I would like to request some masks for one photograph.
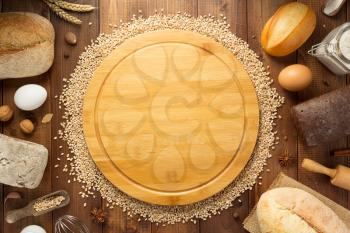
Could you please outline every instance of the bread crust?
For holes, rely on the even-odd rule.
[[[0,79],[11,78],[18,78],[34,76],[44,73],[51,67],[54,57],[54,44],[55,34],[52,24],[45,18],[39,15],[33,13],[19,12],[12,12],[8,13],[0,13]]]
[[[260,229],[262,233],[336,233],[350,233],[350,231],[347,227],[333,211],[314,196],[300,189],[285,187],[283,188],[278,188],[267,191],[261,197],[257,206],[257,213]]]

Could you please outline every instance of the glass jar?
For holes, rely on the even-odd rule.
[[[350,73],[350,21],[341,25],[334,29],[324,38],[322,42],[313,46],[308,52],[311,55],[316,57],[328,68],[336,75],[342,75]]]

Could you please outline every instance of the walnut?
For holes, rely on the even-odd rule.
[[[34,125],[32,121],[28,119],[25,119],[21,121],[20,124],[20,128],[23,133],[27,134],[31,134],[34,130]]]
[[[2,105],[4,106],[0,106],[0,121],[4,121],[3,122],[7,121],[11,119],[13,115],[13,110],[7,105]]]

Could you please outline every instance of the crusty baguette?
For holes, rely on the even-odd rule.
[[[15,12],[8,13],[0,13],[0,79],[11,78],[18,78],[34,76],[44,73],[51,67],[54,57],[54,42],[55,34],[52,24],[45,18],[39,15],[33,13]]]
[[[314,196],[302,190],[295,188],[283,187],[285,188],[278,188],[267,191],[261,197],[257,205],[257,215],[260,229],[262,233],[349,233],[350,231],[347,227],[333,211]]]

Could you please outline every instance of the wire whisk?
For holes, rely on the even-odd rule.
[[[55,226],[55,233],[90,233],[89,229],[87,227],[81,220],[76,217],[69,215],[65,215],[57,219]]]

